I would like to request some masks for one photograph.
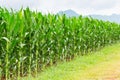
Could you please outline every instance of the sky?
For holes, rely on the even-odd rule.
[[[0,6],[2,7],[11,8],[17,10],[18,10],[22,7],[24,8],[28,7],[32,10],[35,10],[40,11],[44,13],[56,13],[60,11],[64,11],[68,9],[71,9],[75,11],[79,14],[86,15],[94,14],[107,15],[116,14],[120,14],[120,0],[0,0]]]

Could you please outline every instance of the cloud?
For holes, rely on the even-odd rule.
[[[116,11],[116,7],[118,9],[120,10],[119,6],[120,0],[0,0],[0,5],[8,8],[19,9],[22,7],[27,7],[27,6],[34,10],[36,10],[44,12],[50,12],[55,13],[62,10],[72,9],[76,11],[81,14],[91,14],[101,12],[107,13],[110,12],[111,14],[115,11],[112,10],[115,10],[117,14],[117,11],[118,11],[119,14],[119,11],[117,9]]]
[[[22,7],[31,7],[29,8],[36,7],[38,4],[39,6],[39,0],[38,1],[32,0],[1,0],[0,2],[0,6],[1,5],[4,7],[16,9],[20,9]]]
[[[91,7],[95,9],[101,10],[102,9],[109,9],[115,7],[116,3],[117,5],[118,0],[93,0],[92,4],[91,2]]]
[[[116,14],[120,14],[120,8],[119,4],[114,7],[109,9],[99,10],[95,11],[94,14],[100,14],[104,15],[108,14],[106,15]]]

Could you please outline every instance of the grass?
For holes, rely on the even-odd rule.
[[[104,75],[105,77],[105,72],[107,75],[107,72],[102,70],[104,70],[109,69],[108,71],[110,72],[108,73],[113,73],[111,72],[109,71],[112,71],[111,69],[113,69],[114,71],[115,64],[119,63],[120,59],[120,43],[118,43],[116,44],[107,46],[100,50],[92,53],[87,54],[89,55],[83,56],[79,56],[72,60],[73,61],[67,62],[60,62],[56,65],[49,67],[45,69],[40,73],[39,74],[36,78],[30,77],[23,78],[23,80],[100,80],[97,78],[103,78]],[[118,65],[117,69],[119,67]],[[113,78],[112,80],[114,80]]]

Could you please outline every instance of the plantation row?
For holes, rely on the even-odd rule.
[[[13,10],[9,11],[7,9],[1,8],[0,9],[0,76],[2,80],[4,78],[9,79],[10,77],[19,76],[24,76],[32,72],[35,74],[47,65],[50,65],[54,63],[58,60],[63,60],[70,59],[77,55],[85,54],[87,52],[95,50],[108,44],[110,44],[120,40],[120,25],[119,25],[115,23],[106,22],[86,17],[81,17],[83,16],[69,18],[64,15],[63,16],[55,15],[47,14],[49,15],[44,15],[39,12],[31,12],[28,7],[26,10],[21,10],[16,12],[12,11]]]

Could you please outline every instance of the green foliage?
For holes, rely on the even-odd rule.
[[[12,78],[15,76],[24,76],[28,74],[26,73],[31,73],[31,71],[35,71],[36,75],[38,70],[40,70],[47,65],[50,65],[54,63],[58,60],[67,60],[72,58],[76,55],[81,54],[83,55],[87,52],[95,50],[98,48],[103,47],[108,44],[110,44],[120,40],[120,25],[115,23],[101,21],[86,17],[81,17],[83,16],[69,18],[64,15],[63,16],[57,15],[47,14],[49,15],[45,15],[41,14],[43,13],[30,11],[28,7],[26,10],[21,9],[20,11],[14,12],[13,10],[9,11],[6,9],[0,8],[0,59],[0,74],[1,78],[5,78],[7,79]]]

